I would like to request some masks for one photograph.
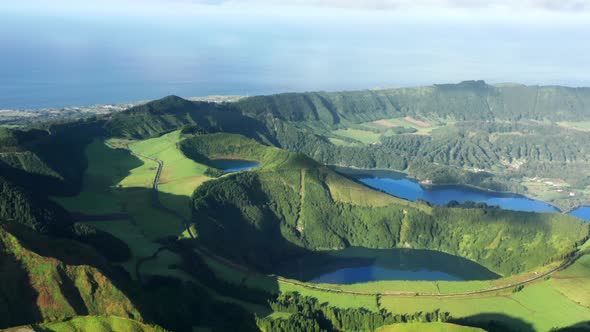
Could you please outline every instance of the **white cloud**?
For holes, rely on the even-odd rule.
[[[192,2],[211,4],[232,4],[236,5],[255,4],[264,4],[274,6],[302,6],[336,8],[388,9],[398,10],[423,8],[436,9],[485,9],[489,8],[513,10],[538,10],[561,11],[590,11],[590,0],[283,0],[279,1],[267,0],[195,0]],[[186,2],[188,0],[178,0]]]
[[[165,17],[173,18],[182,16],[196,18],[226,17],[229,21],[255,17],[268,17],[278,19],[291,17],[299,20],[303,17],[307,19],[335,19],[356,21],[375,22],[380,20],[387,21],[435,20],[483,22],[496,22],[511,21],[524,23],[567,24],[585,25],[590,19],[590,0],[364,0],[109,0],[93,1],[63,0],[30,0],[0,1],[0,12],[5,9],[22,13],[56,14],[70,16],[84,15],[107,16],[111,15]]]
[[[437,9],[466,10],[481,9],[530,10],[577,12],[590,11],[590,0],[123,0],[88,1],[82,2],[71,0],[56,0],[51,2],[44,0],[20,0],[15,2],[7,1],[0,4],[0,8],[4,6],[16,7],[32,5],[42,8],[60,7],[60,4],[70,6],[109,7],[122,8],[134,6],[138,8],[156,6],[174,6],[189,7],[193,5],[244,7],[254,6],[277,7],[312,7],[335,8],[346,8],[380,10]]]

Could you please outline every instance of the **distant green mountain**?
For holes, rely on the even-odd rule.
[[[340,92],[325,92],[291,93],[252,97],[239,100],[235,105],[247,114],[255,116],[266,116],[270,114],[282,120],[298,122],[320,122],[330,125],[337,125],[343,123],[358,123],[393,117],[413,116],[417,115],[461,121],[470,120],[490,120],[495,119],[508,120],[531,119],[541,120],[546,119],[560,121],[588,119],[590,115],[590,88],[571,88],[555,86],[529,86],[519,85],[497,86],[488,85],[482,81],[467,81],[457,84],[445,84],[422,87]]]

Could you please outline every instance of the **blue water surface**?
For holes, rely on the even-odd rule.
[[[412,280],[433,281],[437,280],[454,281],[462,281],[462,278],[443,272],[437,271],[433,271],[423,268],[416,271],[396,269],[372,265],[367,266],[353,267],[345,267],[322,275],[309,281],[312,283],[350,284],[374,281],[391,280]]]
[[[234,159],[216,159],[211,161],[214,167],[222,170],[226,173],[230,173],[244,171],[254,168],[258,167],[260,164],[257,162],[244,160]]]
[[[413,201],[420,199],[436,205],[445,205],[453,200],[462,203],[467,201],[480,202],[510,210],[537,212],[560,212],[553,206],[544,202],[527,198],[516,194],[507,194],[489,191],[485,191],[458,185],[432,186],[425,187],[414,181],[406,178],[402,178],[392,175],[392,177],[365,177],[358,179],[363,183],[397,197]]]
[[[590,221],[590,207],[586,206],[583,206],[573,210],[568,214],[574,216],[586,221]]]

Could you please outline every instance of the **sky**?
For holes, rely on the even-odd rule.
[[[43,0],[0,1],[0,108],[20,108],[130,101],[170,94],[189,96],[216,94],[264,94],[289,91],[342,90],[449,83],[472,79],[483,79],[491,83],[509,82],[549,85],[590,86],[590,42],[590,1],[574,0],[553,1],[545,0],[441,0],[281,0],[109,0],[97,1]]]

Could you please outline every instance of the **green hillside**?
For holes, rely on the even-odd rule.
[[[135,320],[127,318],[112,316],[79,316],[74,318],[62,321],[22,326],[6,329],[1,331],[8,332],[38,332],[78,332],[82,331],[103,332],[121,331],[138,332],[166,332],[166,330],[158,326],[145,324]]]
[[[33,327],[34,330],[38,330],[46,332],[71,332],[84,331],[103,332],[118,331],[141,332],[165,332],[166,330],[160,327],[152,325],[147,325],[140,322],[129,319],[118,317],[83,316],[81,317],[77,317],[63,322],[59,322],[42,324]]]
[[[8,222],[17,223],[41,232],[55,232],[65,227],[71,223],[71,219],[68,213],[60,206],[50,201],[41,195],[37,195],[29,192],[18,186],[13,184],[1,177],[0,178],[0,225],[4,224]]]
[[[113,315],[138,319],[142,318],[132,302],[97,266],[105,268],[107,262],[90,248],[70,240],[58,239],[37,234],[22,228],[12,227],[0,227],[0,264],[3,279],[0,288],[0,327],[6,327],[50,320],[60,320],[80,315]]]
[[[506,120],[532,119],[541,120],[546,119],[562,121],[586,119],[590,118],[590,88],[572,88],[552,86],[527,86],[521,85],[499,86],[488,85],[482,81],[466,81],[458,84],[443,84],[424,87],[338,92],[287,93],[268,96],[261,96],[242,99],[237,102],[237,106],[248,114],[261,115],[272,114],[282,120],[299,122],[318,121],[332,125],[344,123],[359,123],[382,119],[407,116],[420,116],[464,120],[487,120],[495,118]]]
[[[530,270],[566,256],[582,241],[588,237],[589,226],[566,215],[525,213],[491,209],[458,209],[432,208],[391,198],[388,204],[380,206],[362,204],[372,200],[356,201],[354,196],[383,195],[364,187],[352,197],[350,193],[342,194],[343,188],[355,188],[357,184],[308,159],[299,159],[296,154],[283,152],[284,158],[272,157],[271,161],[288,160],[274,165],[265,165],[265,156],[277,150],[234,136],[225,136],[217,140],[204,136],[197,136],[183,143],[183,149],[190,150],[204,162],[209,152],[216,151],[211,157],[243,157],[248,155],[261,162],[262,166],[259,170],[227,176],[217,181],[204,183],[195,191],[193,217],[200,241],[216,252],[236,260],[265,268],[308,250],[342,249],[351,246],[374,248],[398,248],[433,249],[471,259],[502,275],[509,275]]]
[[[193,102],[174,96],[169,96],[143,105],[137,106],[111,116],[106,123],[104,127],[107,133],[112,136],[139,139],[154,137],[190,125],[197,125],[203,132],[236,132],[253,137],[265,136],[265,128],[255,119],[245,116],[233,108],[213,103],[201,102]]]

